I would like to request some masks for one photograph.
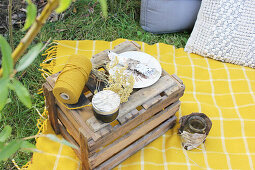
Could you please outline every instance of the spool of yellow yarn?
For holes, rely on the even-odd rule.
[[[70,56],[68,61],[62,71],[58,77],[56,82],[53,91],[54,96],[60,101],[64,103],[70,104],[74,104],[77,103],[84,87],[86,82],[87,82],[92,68],[92,64],[90,60],[86,57],[82,55],[73,55],[71,56]]]

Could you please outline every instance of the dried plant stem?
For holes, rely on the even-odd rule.
[[[41,29],[41,28],[54,9],[56,9],[59,3],[59,0],[48,0],[48,2],[41,13],[36,19],[36,20],[31,27],[24,37],[23,37],[18,45],[15,49],[12,54],[12,57],[14,61],[14,65],[16,63],[19,58],[23,55],[25,51],[31,43],[35,37],[39,32]],[[2,68],[0,71],[0,78],[2,75]]]
[[[13,51],[14,48],[13,39],[12,24],[12,0],[9,0],[8,9],[8,23],[9,27],[8,25],[9,33],[9,35],[10,45]]]

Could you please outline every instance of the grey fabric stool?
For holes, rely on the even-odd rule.
[[[142,0],[141,3],[140,24],[143,29],[149,32],[156,33],[156,34],[167,33],[179,32],[185,30],[191,30],[193,27],[200,7],[201,1],[202,0]]]

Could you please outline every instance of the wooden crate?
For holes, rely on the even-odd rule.
[[[95,118],[91,107],[87,107],[75,110],[69,110],[56,100],[52,92],[58,73],[47,78],[46,83],[43,84],[44,93],[46,97],[46,104],[52,126],[57,135],[61,133],[65,139],[79,147],[79,150],[73,149],[82,162],[83,169],[111,169],[163,134],[175,125],[176,119],[175,113],[178,111],[180,104],[179,98],[183,95],[185,87],[180,79],[175,75],[170,75],[164,71],[163,72],[161,77],[156,83],[149,87],[134,91],[129,98],[128,102],[121,104],[119,114],[116,120],[111,123],[102,123]],[[128,51],[136,51],[140,50],[140,46],[134,42],[130,41],[126,41],[115,47],[113,51],[117,53]],[[99,66],[103,64],[103,61],[107,59],[107,50],[106,50],[94,56],[91,59],[93,66]],[[84,93],[90,102],[94,93],[89,90],[88,86],[93,87],[90,81],[89,86],[87,82]]]

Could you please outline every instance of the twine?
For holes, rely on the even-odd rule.
[[[183,147],[187,150],[191,150],[196,148],[204,142],[206,137],[206,134],[192,133],[185,131],[184,131],[180,134],[181,138]]]
[[[58,102],[62,104],[66,109],[73,110],[80,109],[86,107],[92,106],[92,104],[83,105],[78,107],[74,107],[73,109],[73,107],[71,108],[69,107],[65,104],[58,100]]]
[[[73,104],[77,103],[84,87],[86,82],[88,81],[89,75],[91,71],[92,67],[91,61],[89,59],[82,55],[73,55],[71,56],[70,56],[67,63],[58,77],[54,87],[53,89],[53,93],[57,100],[63,103],[69,104]]]

